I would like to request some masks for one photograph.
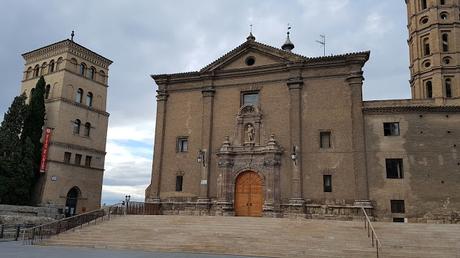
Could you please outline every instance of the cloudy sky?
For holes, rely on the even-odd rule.
[[[278,47],[284,42],[287,24],[292,24],[291,39],[295,45],[294,52],[311,57],[322,55],[322,47],[314,41],[323,33],[327,38],[327,55],[367,50],[371,50],[371,58],[365,68],[364,99],[410,98],[406,18],[405,3],[399,0],[284,0],[280,1],[266,0],[199,0],[168,1],[140,0],[80,0],[76,1],[56,0],[3,0],[0,12],[0,72],[1,78],[0,113],[3,114],[19,91],[24,62],[20,54],[67,38],[72,30],[76,31],[75,41],[114,61],[110,68],[109,81],[108,111],[111,115],[109,125],[105,176],[103,190],[103,202],[111,203],[122,199],[125,194],[131,194],[135,199],[142,200],[145,188],[150,180],[156,103],[155,98],[156,85],[149,75],[197,70],[244,42],[249,32],[249,25],[253,23],[253,31],[257,41]]]

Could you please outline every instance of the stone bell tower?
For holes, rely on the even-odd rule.
[[[74,34],[72,31],[72,38],[51,44],[23,54],[25,62],[24,76],[21,85],[21,91],[30,97],[40,76],[43,76],[47,84],[45,95],[46,118],[44,128],[44,150],[42,156],[39,179],[36,187],[35,202],[43,206],[54,206],[67,216],[78,214],[100,208],[103,175],[106,151],[106,143],[109,113],[106,112],[109,66],[112,61],[73,41]]]
[[[460,48],[458,40],[460,39],[460,24],[459,20],[460,14],[459,6],[460,0],[405,0],[407,6],[409,38],[408,41],[410,52],[411,91],[413,99],[448,98],[460,97],[460,72],[457,68],[459,61]]]

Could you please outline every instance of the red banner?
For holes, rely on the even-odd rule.
[[[43,173],[46,171],[46,163],[48,152],[49,145],[51,133],[51,128],[46,128],[45,133],[43,145],[41,156],[40,167],[40,172]]]

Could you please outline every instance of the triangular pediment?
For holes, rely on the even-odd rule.
[[[248,40],[247,41],[231,51],[227,53],[212,63],[200,70],[204,72],[220,70],[228,70],[250,68],[280,64],[284,64],[304,59],[307,59],[305,57],[257,42]]]

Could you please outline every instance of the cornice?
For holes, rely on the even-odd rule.
[[[27,63],[35,62],[43,58],[44,56],[49,57],[62,53],[71,53],[76,56],[80,57],[93,63],[104,68],[108,69],[109,65],[114,62],[104,57],[89,49],[70,40],[66,39],[38,49],[22,54]]]
[[[109,117],[110,115],[108,112],[96,109],[80,103],[77,103],[73,101],[63,97],[57,97],[59,98],[54,98],[45,100],[45,103],[50,103],[60,101],[76,106],[87,110],[93,112],[97,113],[104,116]]]
[[[96,154],[105,156],[107,152],[99,150],[98,149],[90,148],[84,146],[72,144],[60,142],[58,141],[50,141],[50,145],[52,145],[69,149],[73,149],[78,150],[91,152]]]

